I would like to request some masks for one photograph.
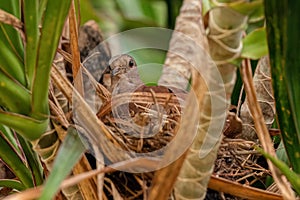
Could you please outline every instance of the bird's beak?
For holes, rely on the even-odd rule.
[[[120,73],[120,69],[121,68],[117,67],[111,71],[111,75],[114,76],[118,75]]]

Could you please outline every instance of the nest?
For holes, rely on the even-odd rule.
[[[147,153],[159,150],[166,146],[175,136],[181,120],[182,104],[186,95],[181,93],[178,97],[173,92],[168,92],[159,86],[148,86],[147,90],[139,91],[132,93],[120,94],[114,97],[115,101],[111,100],[107,101],[101,108],[97,114],[98,118],[102,120],[110,132],[109,140],[115,145],[127,151],[132,151],[138,153]],[[119,171],[111,173],[107,173],[105,176],[105,186],[104,191],[107,197],[113,199],[116,191],[125,199],[143,199],[147,189],[151,184],[153,176],[153,172],[136,174]],[[121,114],[117,116],[115,115],[112,109],[112,104]]]
[[[133,93],[120,94],[114,97],[116,100],[113,104],[111,99],[105,102],[97,114],[98,118],[102,120],[110,132],[110,141],[115,145],[125,150],[140,153],[146,153],[158,150],[166,146],[175,136],[180,124],[182,109],[182,104],[187,94],[176,95],[170,92],[156,92],[149,87],[147,91],[137,91]],[[214,170],[215,175],[235,182],[252,186],[264,187],[264,183],[267,176],[270,175],[265,159],[255,150],[257,143],[240,139],[232,139],[225,137],[222,141],[218,152]],[[116,192],[124,199],[144,199],[153,177],[154,172],[136,174],[119,171],[111,173],[107,173],[104,180],[105,184],[104,191],[108,199],[114,199]],[[122,112],[122,107],[127,108],[126,117],[122,119],[122,113],[118,117],[113,113],[112,105],[119,107]],[[155,134],[149,134],[152,130]],[[131,120],[130,124],[127,119]]]
[[[117,144],[125,150],[131,150],[138,153],[146,153],[158,150],[160,149],[170,142],[175,135],[179,124],[181,113],[181,107],[175,95],[166,93],[159,93],[137,92],[127,97],[131,98],[128,108],[128,114],[124,117],[117,118],[112,112],[107,112],[112,103],[108,102],[103,109],[107,111],[98,113],[98,117],[103,121],[112,134],[112,138],[114,144]],[[126,98],[126,93],[115,97],[121,101],[119,102],[124,102],[124,97]],[[122,103],[117,106],[121,107]],[[124,109],[126,109],[126,104]]]
[[[236,139],[224,138],[220,145],[215,164],[214,173],[216,176],[228,179],[241,184],[245,184],[251,186],[262,186],[264,184],[266,177],[271,174],[267,168],[267,164],[265,159],[255,150],[257,143],[241,139]]]
[[[138,89],[132,93],[123,93],[115,95],[111,99],[111,94],[100,86],[97,91],[98,96],[104,100],[102,105],[96,116],[105,124],[109,134],[105,136],[110,140],[111,144],[126,151],[138,153],[147,153],[156,151],[161,149],[170,143],[175,136],[180,124],[182,111],[186,93],[173,93],[167,90],[155,86]],[[221,143],[215,164],[214,175],[239,183],[262,188],[266,178],[270,173],[267,168],[266,160],[255,150],[256,142],[248,141],[240,139],[232,139],[225,137]],[[125,199],[144,199],[151,184],[154,172],[144,173],[129,173],[121,171],[105,174],[103,191],[108,199],[115,199],[117,194]],[[118,155],[102,149],[103,154],[107,160],[114,160]],[[227,133],[232,133],[232,129],[236,130],[236,123],[227,123],[223,131]],[[233,196],[228,199],[235,199]],[[230,118],[230,122],[234,121]]]

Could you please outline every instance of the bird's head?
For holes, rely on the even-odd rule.
[[[123,55],[119,55],[112,58],[109,64],[109,67],[111,72],[111,76],[114,77],[118,77],[126,73],[130,70],[137,67],[136,63],[133,57],[130,56],[126,54],[121,54]]]

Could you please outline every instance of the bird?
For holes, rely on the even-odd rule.
[[[112,93],[120,93],[129,92],[129,90],[142,84],[142,82],[139,76],[135,59],[131,56],[127,54],[121,54],[111,58],[107,67],[104,71],[99,81],[102,84]]]
[[[98,81],[102,84],[112,93],[115,89],[115,93],[134,92],[150,92],[150,89],[156,93],[172,93],[172,91],[167,88],[163,86],[149,86],[143,82],[140,78],[137,65],[135,59],[131,56],[127,54],[121,54],[110,58],[109,65],[103,73],[102,78]]]

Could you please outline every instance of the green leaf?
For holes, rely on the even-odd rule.
[[[229,1],[231,0],[215,1],[219,3],[220,4],[216,4],[211,0],[205,0],[203,4],[204,4],[204,8],[207,12],[207,9],[211,9],[218,6],[225,6],[230,8],[244,15],[249,15],[255,12],[263,7],[263,0],[242,1]]]
[[[32,140],[34,140],[40,137],[44,132],[48,126],[49,121],[48,119],[44,120],[37,120],[33,118],[23,115],[16,113],[7,112],[0,110],[0,124],[3,124],[9,127],[10,127],[16,131],[21,135],[27,139]]]
[[[264,19],[264,7],[262,3],[258,8],[257,6],[257,10],[256,8],[249,16],[249,20],[248,18],[249,23],[254,23],[259,21],[263,21]]]
[[[0,105],[1,105],[8,109],[9,111],[24,114],[28,114],[30,111],[30,104],[31,106],[30,99],[30,94],[28,90],[26,88],[19,84],[14,80],[10,78],[7,74],[3,74],[3,73],[0,69]]]
[[[25,52],[25,71],[27,76],[29,80],[29,83],[28,88],[31,88],[32,84],[33,77],[35,76],[35,69],[36,65],[37,53],[39,38],[39,27],[38,6],[38,1],[32,0],[34,1],[23,1],[23,2],[24,24],[26,41]]]
[[[18,58],[23,59],[23,54],[24,50],[23,49],[23,45],[22,40],[19,33],[12,27],[8,25],[0,25],[2,26],[0,30],[0,38],[4,40],[4,38],[6,38],[8,42],[14,51],[17,56],[18,54]],[[20,19],[21,14],[20,9],[20,1],[14,0],[10,0],[12,1],[0,1],[0,8],[9,13]],[[4,36],[5,34],[5,37],[2,37]]]
[[[9,179],[0,179],[0,187],[6,187],[14,189],[20,191],[24,190],[27,188],[20,182],[15,180]]]
[[[46,183],[40,199],[52,199],[55,194],[58,190],[61,183],[65,178],[66,176],[70,174],[71,170],[73,167],[81,157],[85,149],[77,132],[74,128],[70,127],[68,130],[67,136],[62,144],[54,162],[52,171]]]
[[[256,59],[258,59],[268,54],[268,50],[266,37],[266,33],[265,28],[259,28],[247,35],[243,40],[243,47],[242,51],[241,56],[245,58]]]
[[[16,54],[14,47],[7,46],[9,45],[10,41],[6,41],[6,37],[4,34],[1,30],[4,30],[4,25],[0,23],[0,37],[1,35],[0,44],[0,53],[1,57],[0,62],[0,73],[1,71],[6,74],[7,74],[7,76],[11,77],[18,82],[23,85],[26,85],[25,77],[23,68],[23,64]]]
[[[282,161],[270,155],[261,149],[260,148],[256,148],[258,151],[259,152],[273,163],[287,178],[290,182],[298,194],[300,194],[300,176],[291,170],[290,169],[288,165],[287,165]]]
[[[244,15],[249,15],[253,13],[262,8],[263,8],[263,0],[253,0],[253,1],[246,2],[248,1],[243,1],[240,3],[232,2],[234,3],[229,3],[229,7],[239,12]]]
[[[9,13],[15,16],[20,19],[21,18],[20,15],[20,1],[14,0],[10,1],[1,1],[0,4],[0,8]]]
[[[17,142],[14,134],[11,129],[6,126],[5,126],[1,124],[0,125],[0,133],[1,131],[4,136],[18,153],[20,153],[20,151],[19,146]]]
[[[300,59],[299,55],[300,43],[299,39],[300,31],[298,27],[300,27],[300,18],[299,13],[300,5],[300,1],[281,1],[265,0],[265,7],[267,30],[271,69],[275,100],[276,100],[276,109],[283,142],[292,168],[296,173],[300,174],[300,106],[299,102],[300,92]]]
[[[44,181],[43,176],[43,168],[42,168],[40,160],[37,154],[37,153],[32,150],[32,147],[28,140],[25,140],[23,137],[19,136],[18,138],[27,162],[28,166],[31,170],[32,174],[32,177],[34,181],[35,185],[41,185],[43,182]]]
[[[39,19],[42,19],[44,12],[45,12],[48,0],[40,0],[39,3],[39,9],[38,7],[39,11],[38,9]]]
[[[1,131],[0,133],[0,156],[1,158],[10,168],[19,179],[23,185],[27,188],[34,187],[33,183],[30,170],[29,170],[23,162],[23,161],[17,152],[5,137]]]
[[[49,111],[48,104],[48,87],[49,83],[50,71],[52,63],[59,41],[66,17],[69,11],[71,0],[66,0],[62,1],[56,0],[52,0],[47,2],[47,7],[44,14],[43,19],[40,40],[39,44],[37,60],[37,64],[35,67],[35,74],[33,82],[32,93],[32,116],[38,119],[46,119]],[[31,12],[30,10],[27,11]]]
[[[203,0],[202,3],[202,8],[203,6],[202,10],[202,14],[203,16],[207,14],[206,13],[212,8],[212,6],[210,2],[210,0]]]

